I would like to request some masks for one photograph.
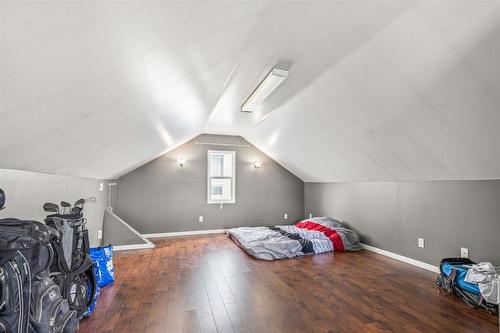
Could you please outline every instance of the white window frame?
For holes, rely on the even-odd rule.
[[[207,204],[232,204],[236,203],[236,190],[235,192],[236,184],[236,151],[214,150],[208,150],[207,153]],[[232,177],[211,177],[211,172],[210,168],[211,168],[210,158],[211,154],[232,154]],[[230,178],[232,181],[232,190],[231,188],[232,194],[230,200],[211,200],[211,178]]]

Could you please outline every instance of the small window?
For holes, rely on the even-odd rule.
[[[235,151],[218,151],[208,150],[207,194],[208,196],[207,203],[211,204],[224,203],[235,203]]]

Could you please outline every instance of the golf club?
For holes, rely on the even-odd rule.
[[[55,213],[59,214],[59,206],[57,204],[51,203],[45,203],[43,206],[44,211],[51,213]]]
[[[62,209],[62,213],[65,214],[67,209],[67,213],[70,213],[71,209],[71,205],[70,203],[65,201],[61,201],[60,206],[61,204]]]

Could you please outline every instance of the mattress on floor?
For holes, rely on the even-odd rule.
[[[294,225],[283,225],[267,227],[242,227],[229,229],[227,233],[233,240],[249,254],[256,258],[266,260],[273,260],[291,258],[308,254],[314,254],[335,251],[353,251],[360,250],[359,237],[357,233],[336,220],[324,217],[322,218],[313,218],[302,221]]]

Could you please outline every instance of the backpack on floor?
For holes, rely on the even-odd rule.
[[[70,310],[68,302],[61,297],[58,287],[54,285],[49,276],[49,267],[54,254],[51,244],[51,237],[57,237],[57,232],[41,223],[33,221],[26,221],[15,219],[1,219],[0,225],[0,333],[74,333],[76,329],[76,312]]]
[[[97,289],[95,275],[93,267],[94,264],[89,254],[89,242],[88,231],[85,227],[85,220],[82,214],[54,214],[47,216],[45,221],[47,225],[52,227],[60,232],[61,237],[55,237],[52,242],[55,252],[55,259],[50,267],[50,276],[60,288],[62,296],[68,300],[71,309],[76,311],[78,320],[82,318],[89,308],[95,298]]]
[[[436,284],[446,291],[459,297],[468,305],[474,308],[482,308],[494,314],[498,313],[498,306],[487,302],[482,296],[477,284],[465,281],[466,274],[471,265],[476,263],[467,258],[444,258],[440,264],[440,274],[437,278]]]

